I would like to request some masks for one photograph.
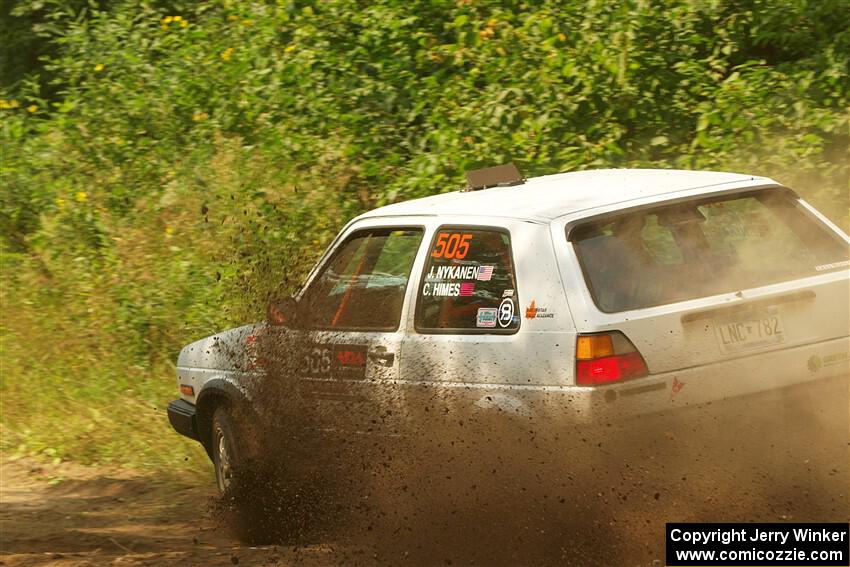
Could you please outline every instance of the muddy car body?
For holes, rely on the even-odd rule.
[[[237,403],[254,407],[263,403],[248,384],[265,379],[269,357],[256,346],[270,337],[286,337],[276,355],[291,362],[286,373],[287,395],[301,411],[312,413],[315,429],[404,435],[405,428],[436,412],[452,415],[455,423],[478,416],[490,420],[522,419],[542,429],[630,417],[639,429],[642,417],[686,408],[709,407],[719,401],[779,393],[828,384],[846,390],[848,355],[848,237],[796,194],[771,179],[731,173],[660,170],[604,170],[551,175],[478,190],[466,190],[386,206],[357,217],[342,230],[294,298],[271,306],[272,321],[231,330],[190,344],[179,355],[177,374],[182,396],[168,407],[174,429],[203,443],[218,465],[227,442],[215,417]]]

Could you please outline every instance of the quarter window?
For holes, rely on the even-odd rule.
[[[434,332],[511,333],[519,327],[518,301],[509,234],[505,231],[490,229],[485,230],[460,227],[442,227],[436,233],[430,249],[418,295],[415,323],[417,330]]]
[[[306,328],[344,330],[394,331],[398,329],[405,292],[412,266],[423,235],[422,228],[381,228],[358,231],[349,236],[333,255],[302,297],[299,308],[299,323]]]

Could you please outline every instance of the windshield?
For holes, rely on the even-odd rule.
[[[570,235],[580,260],[586,281],[597,306],[605,313],[641,308],[761,286],[833,270],[846,269],[848,265],[848,244],[816,218],[804,210],[791,192],[773,189],[675,204],[630,212],[580,225]]]

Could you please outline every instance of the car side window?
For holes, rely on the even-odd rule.
[[[515,274],[511,251],[510,235],[505,230],[461,227],[442,227],[435,233],[417,296],[416,329],[423,332],[492,333],[514,333],[520,324]]]
[[[422,228],[376,228],[356,231],[341,244],[307,289],[299,302],[299,326],[313,329],[380,331],[394,331],[398,329],[405,292],[414,260],[423,236]]]

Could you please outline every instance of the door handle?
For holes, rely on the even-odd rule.
[[[368,353],[368,357],[380,366],[392,367],[394,363],[394,353],[388,352],[385,347],[377,347]]]

